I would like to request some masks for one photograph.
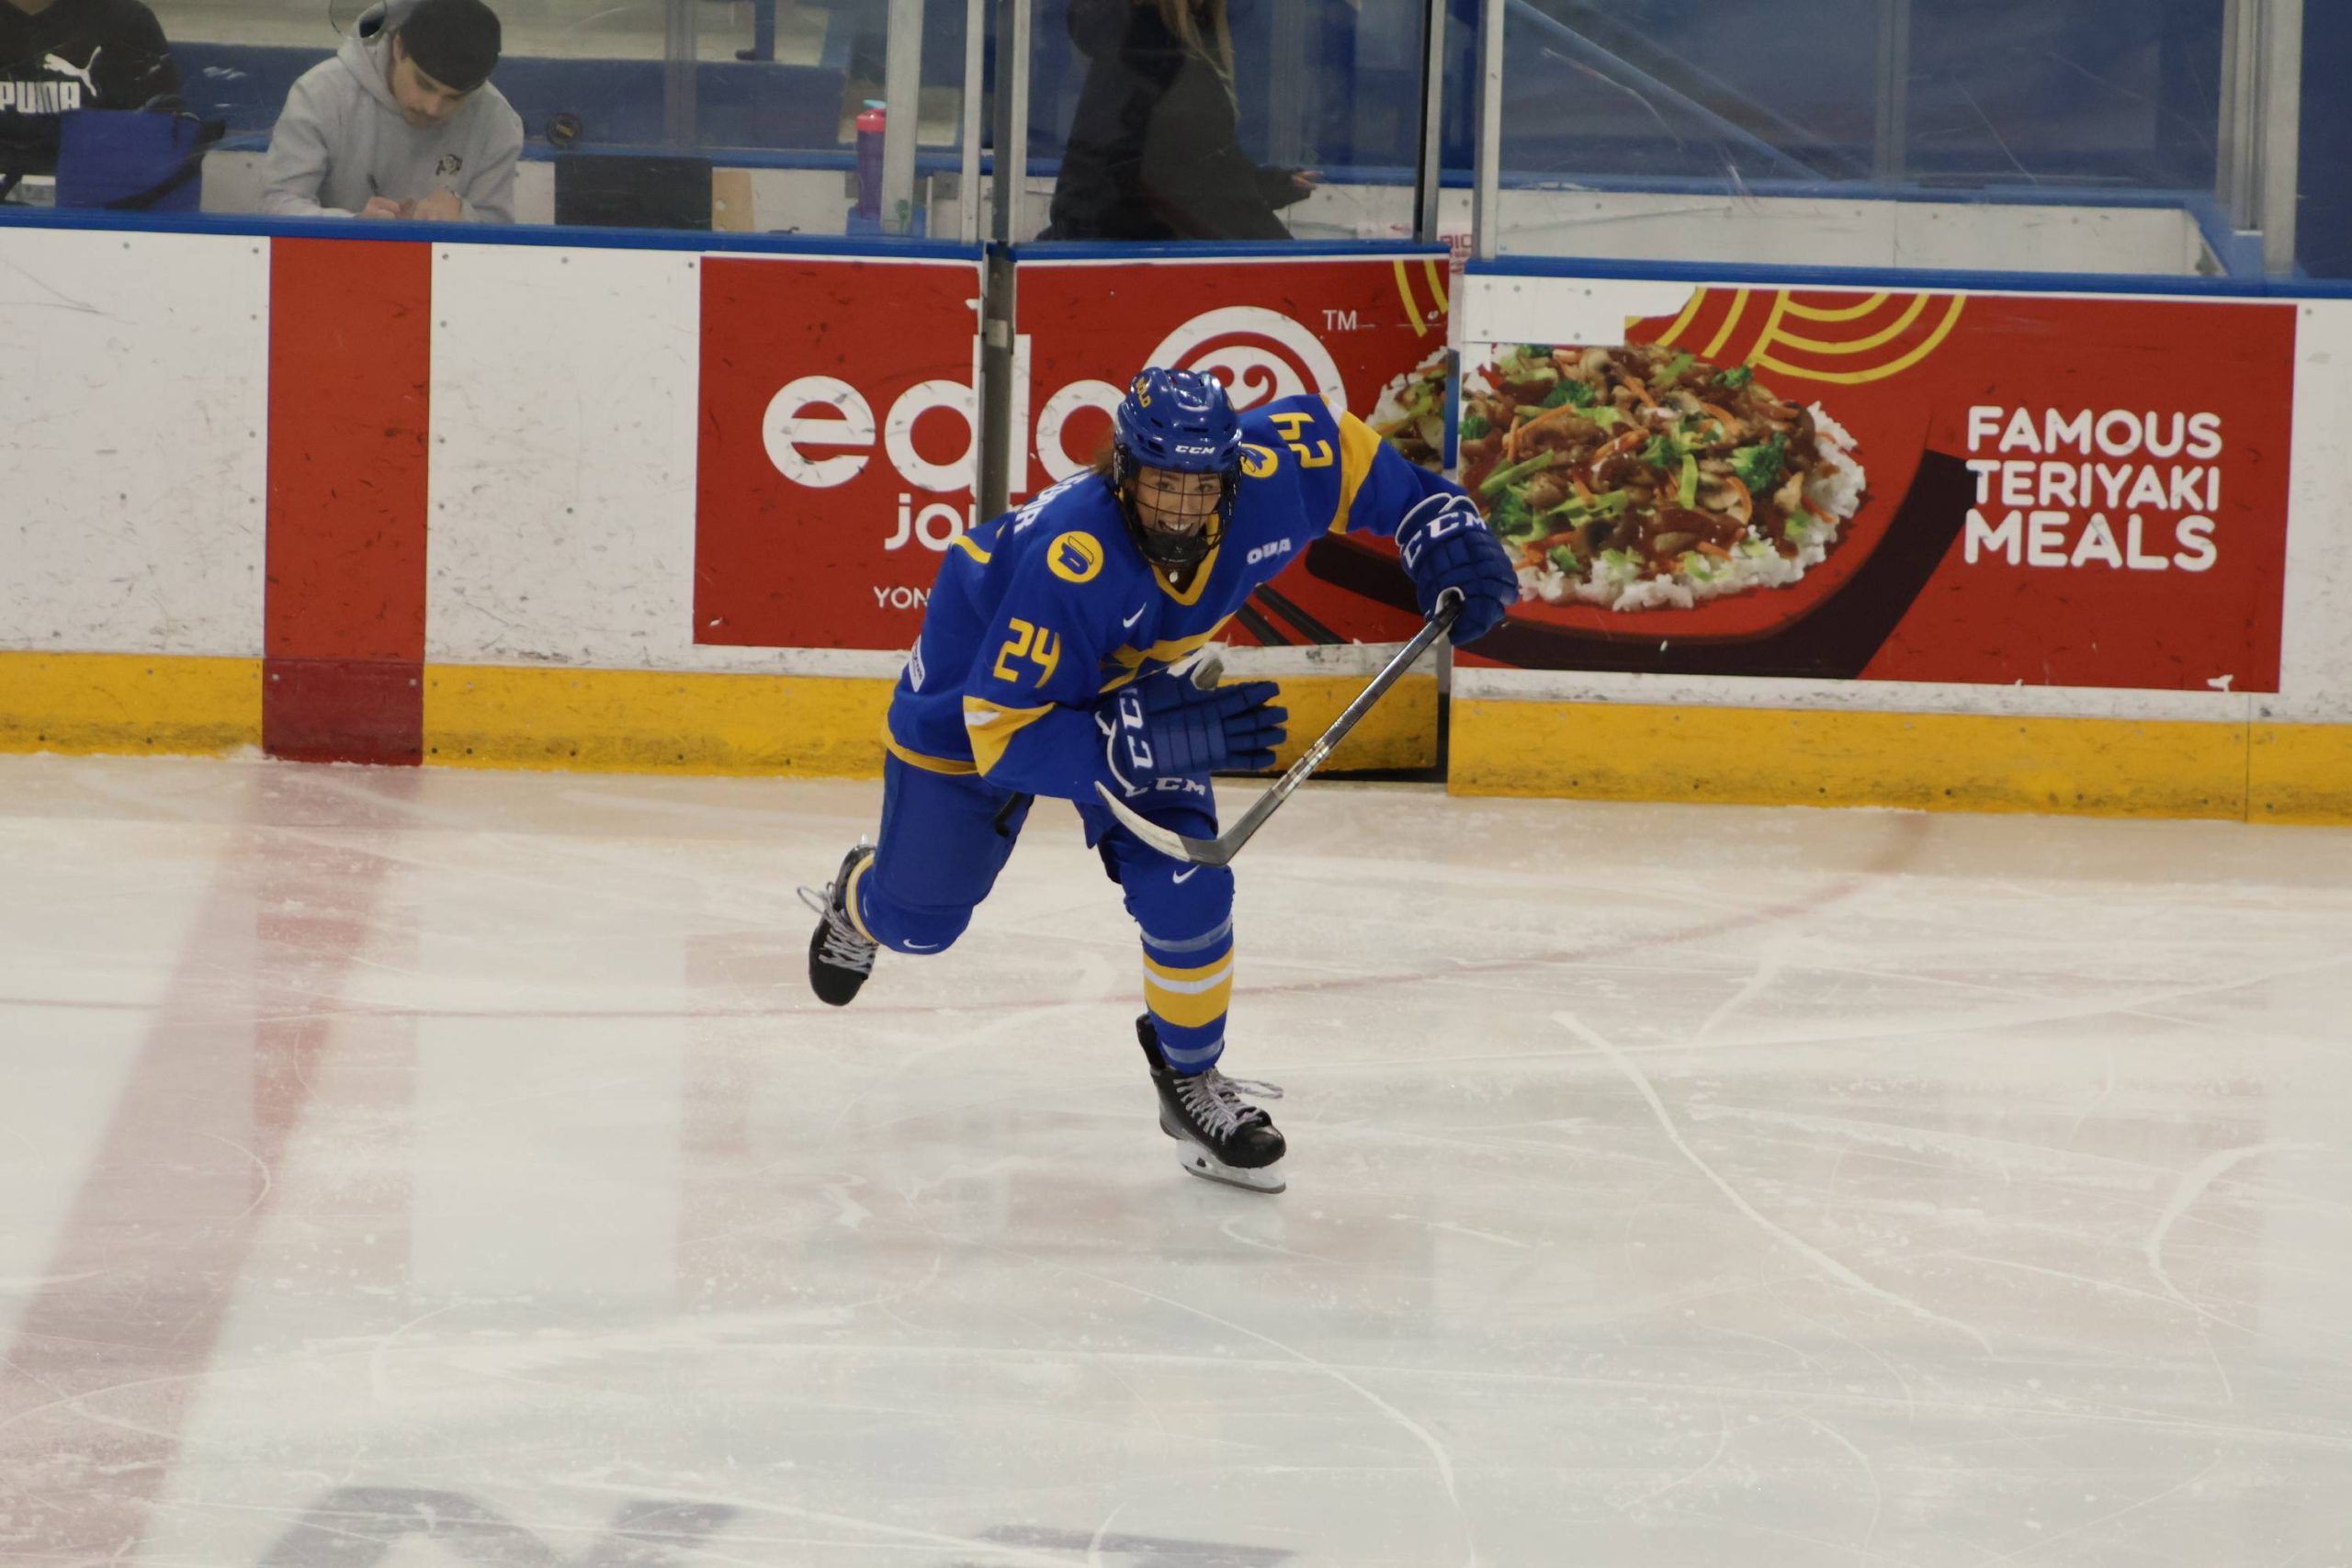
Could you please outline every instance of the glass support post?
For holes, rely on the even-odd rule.
[[[1908,103],[1911,55],[1911,0],[1881,0],[1879,76],[1875,136],[1874,177],[1883,184],[1895,184],[1905,177],[1907,167]]]
[[[2304,14],[2304,0],[2267,0],[2263,69],[2260,210],[2265,272],[2273,277],[2291,275],[2297,264]]]
[[[1414,235],[1419,242],[1434,242],[1438,236],[1442,154],[1442,105],[1447,13],[1446,0],[1428,0],[1423,8],[1424,27],[1421,119],[1414,213]]]
[[[884,130],[880,217],[885,232],[906,233],[912,229],[915,155],[920,122],[920,97],[924,15],[924,0],[889,0],[885,66],[886,120]]]
[[[665,14],[664,130],[666,141],[672,149],[689,150],[698,143],[697,81],[699,0],[667,0]]]
[[[981,237],[981,201],[980,152],[983,132],[985,39],[989,0],[967,0],[964,68],[962,75],[961,152],[958,188],[959,238],[966,244],[977,244]]]
[[[1499,249],[1499,175],[1505,28],[1508,0],[1482,0],[1479,17],[1478,49],[1478,126],[1475,161],[1474,237],[1475,254],[1481,259],[1492,259]]]

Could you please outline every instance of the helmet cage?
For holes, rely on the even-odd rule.
[[[1152,367],[1136,376],[1114,414],[1114,439],[1111,481],[1131,536],[1148,561],[1167,570],[1194,567],[1218,547],[1232,520],[1241,476],[1239,423],[1221,383],[1212,375]],[[1215,508],[1198,527],[1186,531],[1154,525],[1145,517],[1141,477],[1145,468],[1186,474],[1216,474],[1219,481]]]
[[[1201,528],[1182,532],[1155,527],[1144,518],[1139,491],[1142,465],[1124,444],[1114,448],[1111,481],[1131,537],[1148,562],[1173,571],[1195,566],[1219,547],[1232,518],[1238,499],[1240,472],[1238,460],[1219,471],[1219,488],[1214,510]]]

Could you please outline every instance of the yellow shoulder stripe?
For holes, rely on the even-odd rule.
[[[1339,498],[1329,532],[1346,533],[1351,506],[1382,446],[1381,439],[1369,426],[1351,412],[1340,411],[1337,416],[1340,465]]]
[[[954,547],[959,548],[983,565],[989,563],[992,554],[979,546],[968,534],[959,533],[954,540]]]
[[[997,764],[1018,732],[1052,712],[1057,705],[1048,704],[1032,707],[1012,707],[967,695],[963,700],[963,717],[978,770],[984,776]]]

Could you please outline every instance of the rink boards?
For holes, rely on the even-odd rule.
[[[858,487],[783,489],[732,518],[741,558],[712,553],[713,258],[698,250],[0,227],[0,296],[17,340],[0,361],[0,414],[16,435],[0,598],[0,747],[65,751],[231,751],[378,761],[860,775],[876,771],[876,726],[936,559],[968,516],[968,491],[931,489],[971,462],[969,327],[980,274],[970,255],[719,257],[727,270],[839,267],[844,292],[808,302],[812,318],[884,304],[910,322],[905,343],[842,343],[838,429],[780,401],[797,371],[773,371],[779,400],[752,432],[787,479],[860,461],[859,559],[820,563],[791,522]],[[1453,787],[1467,792],[2317,819],[2352,816],[2352,627],[2345,558],[2342,365],[2352,349],[2352,301],[2305,299],[2296,310],[2290,397],[2294,416],[2273,692],[1464,666],[1456,671],[1449,749]],[[1177,324],[1146,326],[1123,358],[1172,345],[1230,372],[1262,359],[1296,382],[1374,401],[1366,373],[1438,345],[1450,303],[1476,335],[1510,333],[1532,283],[1473,272],[1448,301],[1442,266],[1417,254],[1364,258],[1401,305],[1379,313],[1340,279],[1330,296],[1221,309],[1258,287],[1244,260],[1160,264]],[[1108,387],[1039,349],[1016,420],[1027,484],[1049,483],[1084,449]],[[1366,646],[1243,649],[1235,661],[1281,679],[1302,738],[1340,708],[1375,659]],[[728,642],[705,601],[757,565],[771,525],[770,644],[818,597],[792,581],[798,561],[833,569],[807,647]],[[1359,769],[1425,767],[1437,757],[1437,683],[1425,677],[1390,700],[1341,761]],[[1064,277],[1143,300],[1136,262],[1070,262]],[[1548,278],[1603,321],[1613,310],[1602,287]],[[1386,634],[1372,620],[1336,629],[1370,644]]]

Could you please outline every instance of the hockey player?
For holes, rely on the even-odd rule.
[[[1466,494],[1388,449],[1363,422],[1309,395],[1279,400],[1238,417],[1214,377],[1149,367],[1135,378],[1115,413],[1114,445],[1102,462],[959,537],[944,555],[921,633],[888,707],[880,841],[851,848],[831,885],[800,894],[821,915],[808,950],[811,987],[825,1003],[846,1006],[869,976],[879,945],[910,954],[935,954],[956,942],[1007,860],[1035,795],[1070,799],[1140,931],[1146,1009],[1136,1030],[1159,1096],[1160,1122],[1194,1174],[1264,1191],[1283,1190],[1283,1136],[1218,1070],[1234,970],[1231,873],[1169,859],[1119,825],[1094,793],[1099,780],[1148,819],[1193,837],[1216,833],[1210,774],[1270,767],[1286,720],[1269,681],[1204,689],[1170,668],[1204,648],[1249,595],[1327,531],[1395,535],[1425,615],[1449,588],[1465,599],[1452,636],[1464,643],[1493,628],[1519,595],[1512,566]]]

